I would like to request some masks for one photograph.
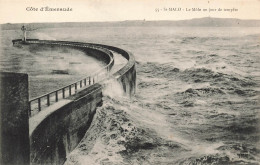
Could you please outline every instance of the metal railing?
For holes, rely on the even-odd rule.
[[[109,77],[110,75],[109,73],[114,63],[113,54],[108,50],[107,49],[96,46],[90,45],[91,44],[80,43],[61,41],[36,40],[29,40],[25,42],[31,44],[42,44],[55,45],[70,46],[75,47],[86,48],[95,49],[104,53],[108,55],[110,59],[110,61],[106,66],[95,72],[91,75],[81,79],[68,85],[48,93],[37,97],[30,100],[29,101],[30,106],[29,107],[29,116],[33,116],[32,115],[37,113],[43,109],[57,102],[61,99],[63,99],[68,97],[77,93],[79,89],[92,85]],[[14,44],[23,42],[20,40],[13,40]]]

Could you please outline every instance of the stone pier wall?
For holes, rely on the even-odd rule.
[[[74,95],[55,104],[47,110],[43,110],[38,114],[30,118],[30,131],[28,135],[28,139],[30,136],[30,158],[31,164],[62,164],[66,161],[66,157],[77,145],[83,137],[91,123],[97,107],[102,105],[102,92],[104,84],[101,82],[90,86],[80,91]],[[133,55],[127,52],[122,49],[110,46],[104,45],[86,43],[82,43],[59,41],[39,41],[42,42],[60,44],[67,46],[64,44],[72,44],[92,47],[93,46],[98,47],[98,49],[104,49],[114,51],[120,54],[128,60],[127,64],[111,77],[114,78],[121,84],[122,88],[128,96],[132,96],[135,92],[136,84],[136,74],[135,61]],[[97,53],[96,50],[92,50],[89,48],[79,48],[79,46],[74,46],[80,49],[91,55],[95,55],[102,60],[107,63],[108,58],[103,56],[102,52]],[[13,40],[14,44],[21,41],[19,40]],[[29,147],[28,143],[24,143]],[[28,94],[27,97],[27,104],[28,102]],[[12,120],[17,120],[13,118]]]
[[[29,121],[28,116],[29,102],[28,97],[29,99],[28,88],[28,75],[26,74],[15,73],[1,72],[0,75],[0,122],[1,120],[0,127],[0,165],[28,165],[30,161],[29,156],[30,151],[29,148]]]

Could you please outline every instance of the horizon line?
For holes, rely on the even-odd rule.
[[[0,25],[9,24],[26,24],[43,23],[47,23],[45,24],[50,23],[114,23],[118,22],[135,21],[152,22],[169,21],[183,21],[188,20],[201,19],[205,18],[220,19],[230,19],[239,20],[256,21],[260,21],[260,19],[248,19],[234,18],[226,17],[228,18],[214,17],[199,17],[197,18],[184,19],[178,20],[148,20],[144,19],[140,20],[142,19],[136,20],[137,19],[130,20],[132,19],[128,20],[124,20],[112,21],[85,21],[79,22],[77,21],[73,22],[75,21],[62,22],[64,21],[60,22],[14,22],[16,23],[12,22],[0,23]]]

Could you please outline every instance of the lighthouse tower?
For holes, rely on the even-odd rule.
[[[23,25],[21,29],[23,32],[23,39],[22,39],[25,43],[26,41],[26,27]]]

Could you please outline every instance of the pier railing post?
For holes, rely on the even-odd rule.
[[[63,98],[65,98],[65,88],[63,88],[62,91]]]
[[[72,93],[71,92],[71,84],[69,87],[69,95],[70,97]]]
[[[41,98],[38,98],[38,110],[41,111]]]
[[[47,106],[50,106],[50,95],[48,93],[47,98]]]
[[[55,94],[56,102],[58,102],[58,91],[56,91]]]
[[[75,83],[75,93],[77,93],[77,83]]]

